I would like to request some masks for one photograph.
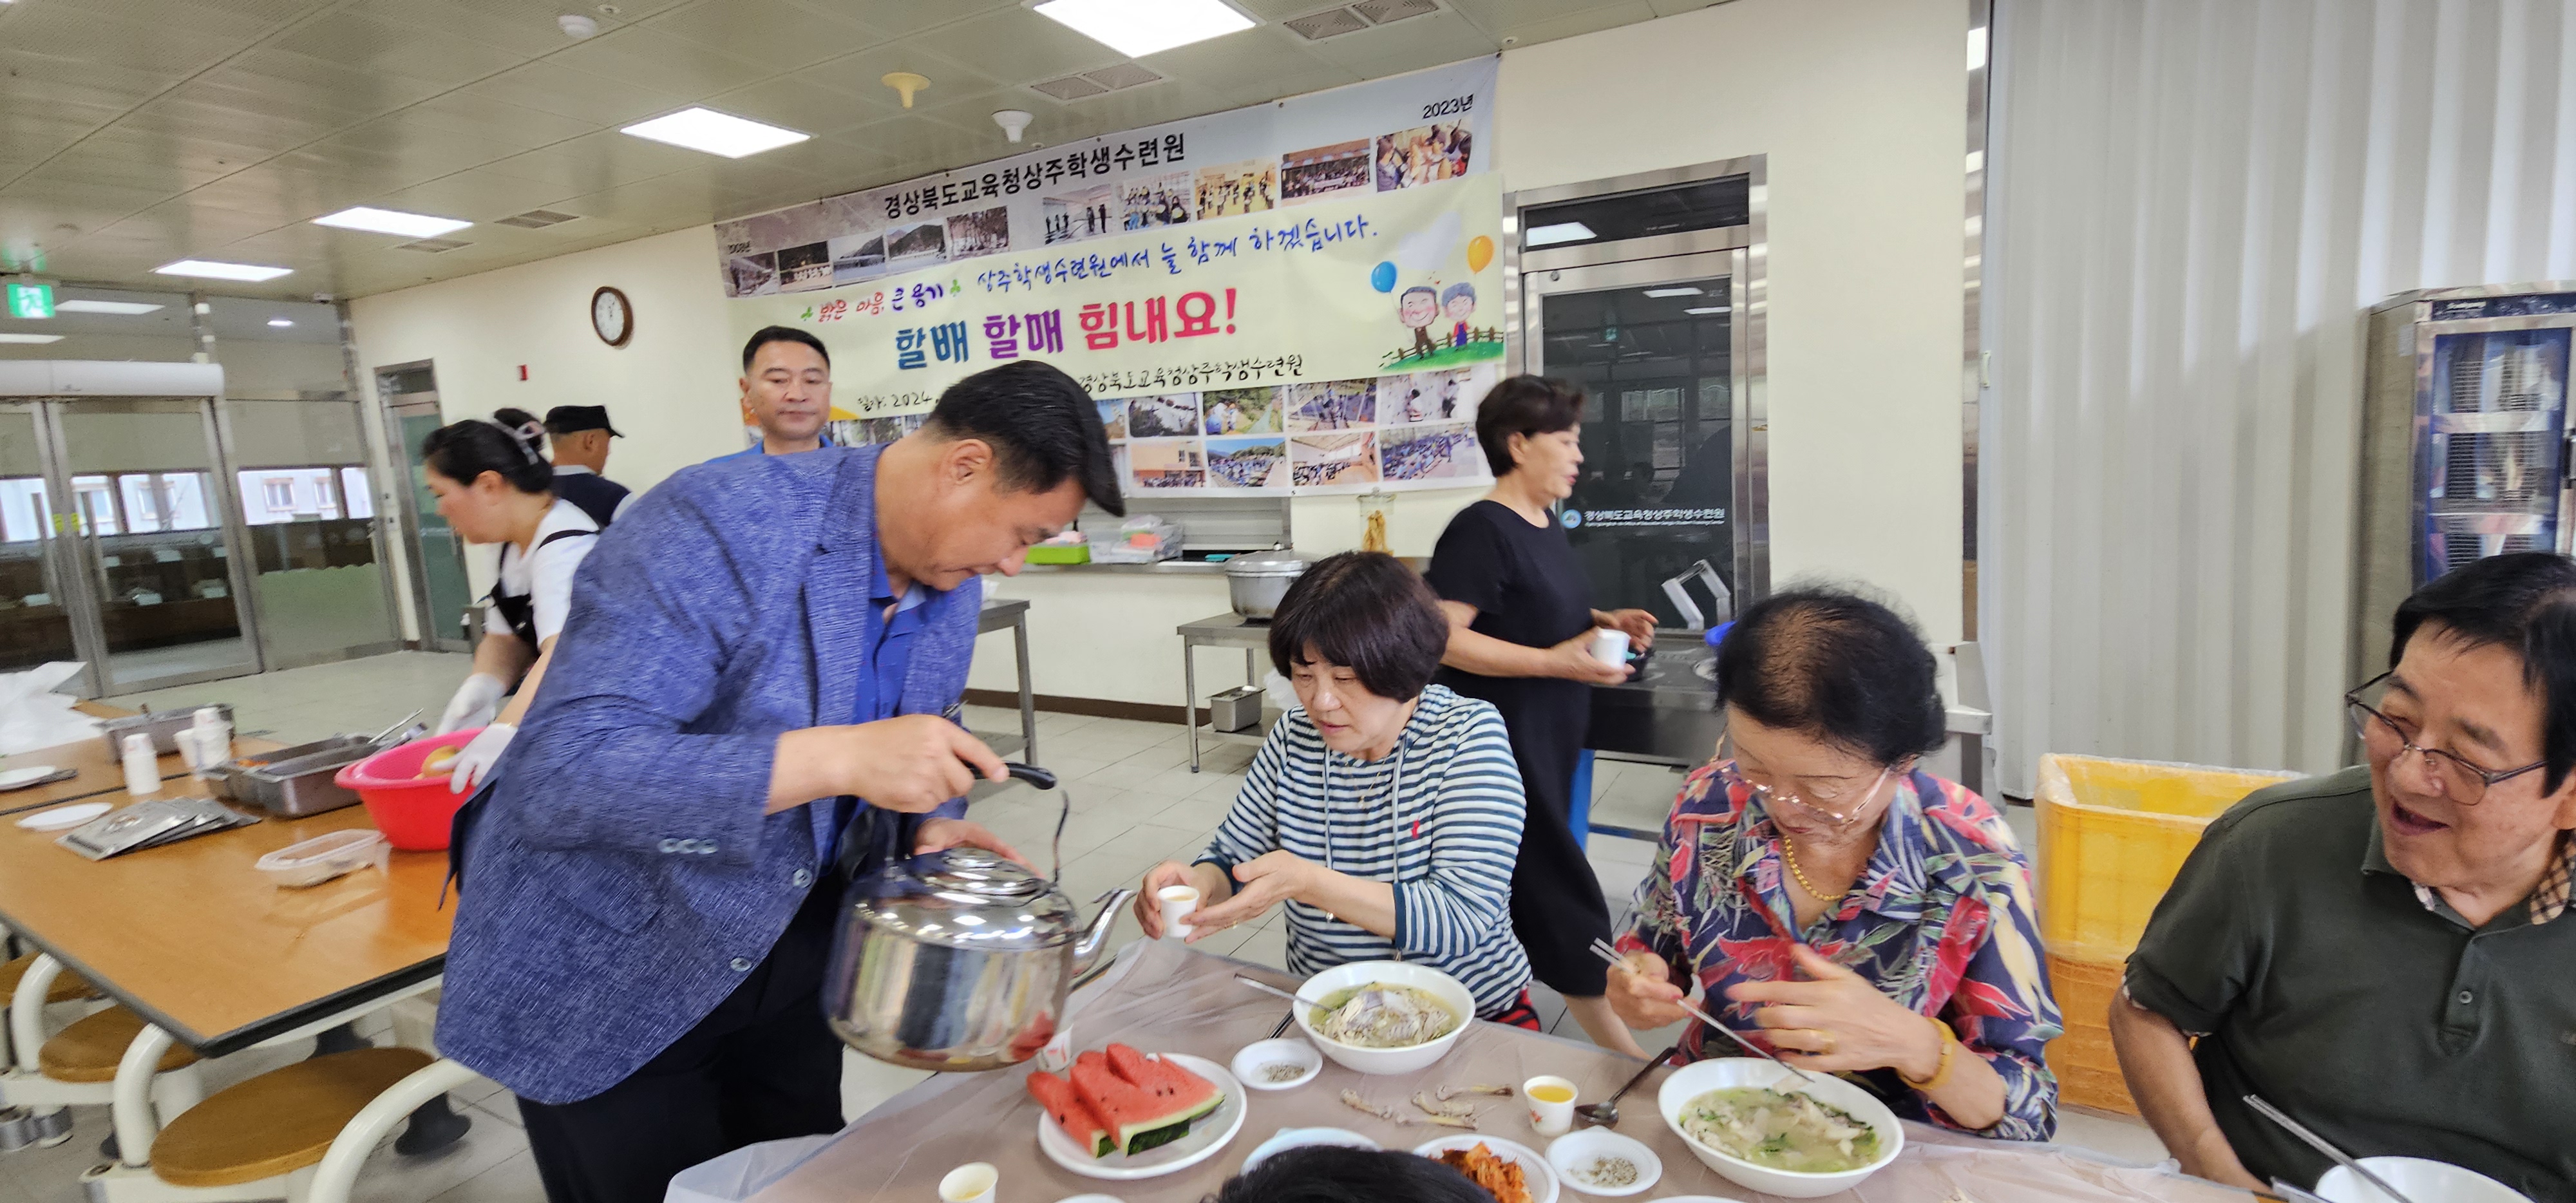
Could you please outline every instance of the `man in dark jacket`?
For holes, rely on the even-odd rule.
[[[552,448],[556,494],[578,506],[602,528],[606,528],[632,497],[629,489],[603,477],[612,438],[622,436],[611,426],[604,406],[556,406],[547,412],[544,423]]]

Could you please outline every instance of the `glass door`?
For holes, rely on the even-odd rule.
[[[428,435],[446,424],[435,402],[407,401],[388,410],[398,430],[411,491],[411,514],[419,576],[415,587],[424,607],[423,639],[435,650],[472,651],[473,643],[464,626],[475,599],[467,574],[463,542],[436,509],[436,498],[429,487],[421,448]]]
[[[0,671],[16,672],[48,662],[82,660],[83,655],[75,640],[70,596],[63,578],[58,534],[70,515],[58,513],[49,494],[41,440],[43,431],[38,404],[0,404]]]
[[[250,550],[246,556],[264,660],[271,669],[295,667],[394,650],[400,646],[388,574],[379,557],[378,525],[357,402],[343,399],[319,400],[226,400],[221,406],[241,526]]]
[[[1526,273],[1524,279],[1528,370],[1580,383],[1591,397],[1580,432],[1586,464],[1559,516],[1587,566],[1597,605],[1651,609],[1662,627],[1683,627],[1690,617],[1676,593],[1709,622],[1725,614],[1697,569],[1704,561],[1733,598],[1766,586],[1754,546],[1759,481],[1751,470],[1760,424],[1740,386],[1744,356],[1741,289],[1743,250],[1727,250]]]
[[[100,398],[44,402],[55,454],[51,486],[70,538],[66,576],[78,582],[78,608],[96,692],[113,694],[257,672],[260,665],[243,608],[234,544],[226,525],[228,485],[216,470],[215,429],[209,400]]]

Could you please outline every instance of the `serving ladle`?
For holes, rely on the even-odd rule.
[[[1676,1044],[1668,1047],[1651,1059],[1638,1072],[1607,1099],[1575,1108],[1575,1114],[1589,1124],[1614,1128],[1619,1119],[1618,1099],[1640,1084],[1647,1075],[1677,1053],[1680,1046]]]

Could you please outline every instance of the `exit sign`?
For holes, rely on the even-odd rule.
[[[56,316],[52,288],[49,284],[12,282],[7,285],[9,315],[14,318],[31,319],[44,319]]]

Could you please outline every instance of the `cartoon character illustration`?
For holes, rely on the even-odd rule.
[[[1454,324],[1449,345],[1454,348],[1464,348],[1470,340],[1469,318],[1476,306],[1475,290],[1470,283],[1461,282],[1448,286],[1440,299],[1446,315]]]
[[[1413,354],[1427,358],[1437,353],[1437,347],[1427,332],[1428,328],[1439,316],[1441,309],[1437,290],[1426,286],[1417,286],[1405,289],[1399,297],[1399,318],[1402,323],[1413,330],[1415,340]]]

